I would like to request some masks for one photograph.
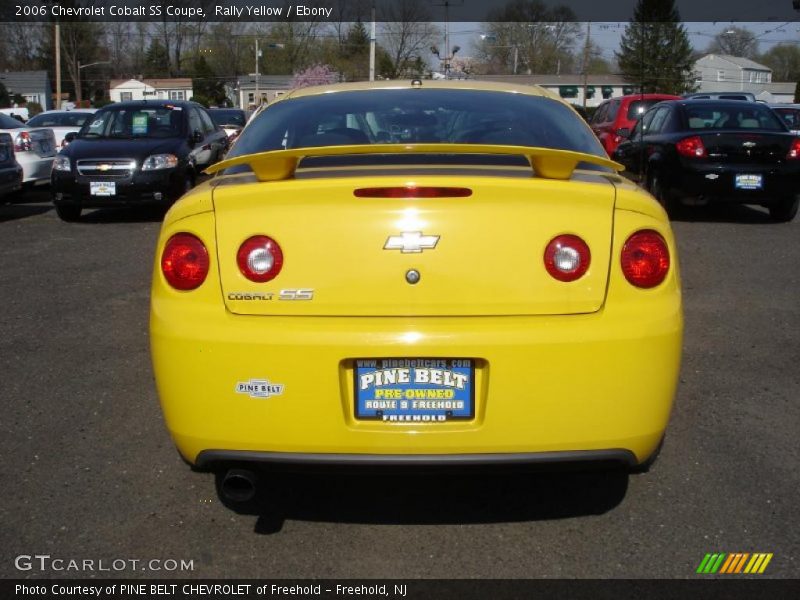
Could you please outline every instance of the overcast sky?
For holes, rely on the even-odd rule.
[[[758,23],[720,22],[684,23],[690,35],[690,40],[695,50],[702,51],[710,44],[716,34],[729,30],[733,26],[749,29],[756,35],[759,43],[759,52],[764,52],[778,43],[800,43],[800,22],[762,22]],[[627,23],[606,23],[596,22],[591,25],[591,40],[600,47],[606,60],[614,60],[614,51],[618,49],[620,40]],[[463,57],[470,56],[474,53],[473,45],[479,38],[481,31],[481,23],[450,23],[451,45],[459,45],[462,49],[458,54]],[[440,29],[444,30],[444,24],[439,22]],[[585,33],[586,27],[583,23],[582,28]],[[443,46],[443,39],[439,45]],[[575,47],[581,46],[582,42]]]

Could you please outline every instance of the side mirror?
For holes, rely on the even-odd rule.
[[[70,143],[75,140],[77,136],[77,132],[70,132],[66,134],[64,139],[66,143]]]
[[[201,143],[204,139],[203,133],[198,130],[196,130],[191,134],[189,139],[192,144],[196,144]]]
[[[628,139],[630,136],[631,132],[630,128],[620,128],[616,130],[616,135],[623,139]]]

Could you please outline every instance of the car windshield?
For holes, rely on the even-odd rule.
[[[363,144],[453,143],[530,146],[563,149],[605,156],[602,146],[584,121],[562,102],[547,97],[516,93],[457,89],[382,89],[329,93],[284,100],[267,107],[244,131],[228,157],[273,150],[320,146]]]
[[[748,129],[758,129],[774,131],[786,131],[786,127],[782,123],[769,108],[748,102],[746,106],[738,105],[728,106],[711,104],[703,101],[702,106],[691,106],[686,108],[686,115],[689,129],[693,130]]]
[[[0,129],[16,129],[25,127],[25,125],[16,119],[7,115],[0,113]]]
[[[244,127],[246,120],[243,111],[239,110],[209,110],[208,112],[214,123],[221,126],[226,125],[232,125]]]
[[[35,127],[70,127],[81,128],[92,115],[91,113],[62,112],[63,113],[42,113],[32,118],[28,122],[28,126]]]
[[[662,101],[661,99],[654,99],[652,100],[641,100],[633,101],[629,104],[627,114],[627,120],[632,121],[638,121],[649,108]]]
[[[84,138],[162,138],[179,137],[182,133],[182,108],[169,106],[138,107],[106,109],[92,115],[92,119],[85,124],[79,133],[79,137]]]

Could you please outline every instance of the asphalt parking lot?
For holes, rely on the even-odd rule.
[[[238,514],[219,503],[212,474],[190,471],[174,450],[162,420],[150,364],[147,329],[150,274],[161,215],[148,212],[88,211],[80,224],[61,223],[48,203],[46,190],[37,190],[22,204],[0,206],[0,395],[0,488],[0,575],[5,578],[115,575],[125,577],[394,578],[691,577],[707,552],[773,552],[765,577],[799,577],[800,531],[796,526],[800,484],[800,219],[781,225],[770,223],[764,210],[746,207],[700,211],[674,225],[679,244],[684,288],[686,331],[681,381],[665,448],[650,474],[629,476],[622,473],[315,473],[276,476],[274,501],[259,514]],[[127,568],[109,573],[17,569],[14,558],[35,553],[63,559],[193,561],[193,570]]]

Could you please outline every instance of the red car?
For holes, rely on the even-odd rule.
[[[630,132],[641,116],[652,106],[664,100],[680,99],[679,96],[664,94],[635,94],[610,99],[605,101],[599,106],[590,122],[590,126],[601,142],[609,156],[612,156],[617,147]]]

